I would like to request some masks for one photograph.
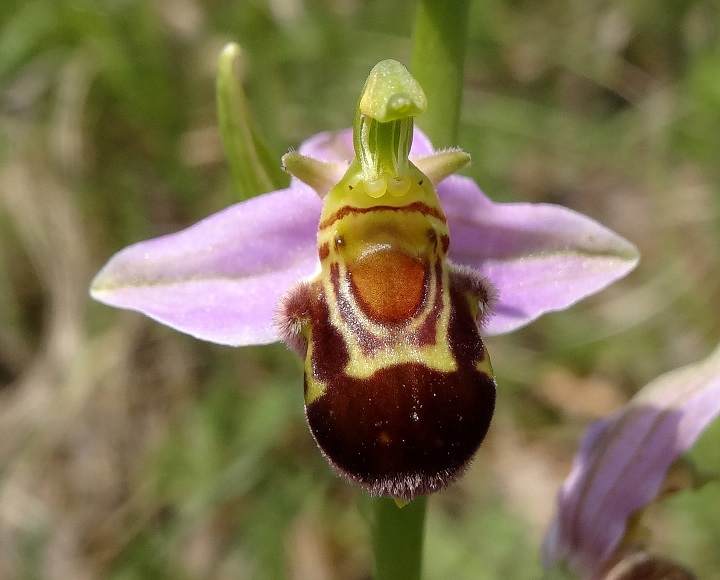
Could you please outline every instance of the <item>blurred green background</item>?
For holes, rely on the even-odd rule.
[[[316,131],[348,127],[364,78],[378,59],[395,58],[409,64],[414,2],[339,0],[4,0],[0,16],[0,578],[231,579],[241,578],[368,579],[371,571],[368,531],[356,491],[334,476],[315,447],[303,420],[301,362],[281,346],[234,349],[201,343],[133,314],[90,302],[86,291],[93,275],[112,253],[129,243],[179,229],[233,202],[234,195],[216,124],[214,85],[217,54],[226,41],[235,40],[244,48],[243,79],[259,126],[277,157]],[[716,0],[554,0],[545,2],[482,0],[472,6],[460,144],[474,158],[469,173],[494,200],[553,201],[589,214],[639,245],[644,261],[628,278],[566,312],[550,315],[513,335],[487,339],[500,385],[498,411],[488,438],[466,478],[430,501],[425,568],[429,579],[540,578],[539,544],[582,429],[594,418],[606,415],[661,372],[701,359],[717,344],[720,330],[720,3]],[[700,578],[720,579],[720,485],[671,498],[649,515],[656,549],[694,568]],[[720,428],[714,426],[691,453],[704,468],[719,469]]]

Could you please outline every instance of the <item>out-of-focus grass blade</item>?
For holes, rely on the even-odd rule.
[[[4,22],[0,18],[0,56],[0,86],[4,85],[12,75],[30,59],[39,49],[43,44],[49,45],[53,42],[49,39],[57,35],[57,24],[53,19],[54,11],[43,2],[36,1],[27,4],[10,14]]]
[[[287,181],[281,169],[279,158],[273,157],[254,127],[246,98],[236,70],[241,48],[237,43],[228,43],[222,50],[219,60],[217,83],[217,101],[219,126],[225,151],[232,173],[236,194],[241,199],[247,199],[259,194],[281,188]]]

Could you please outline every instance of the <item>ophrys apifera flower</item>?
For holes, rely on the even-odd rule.
[[[322,451],[338,471],[370,492],[406,500],[441,489],[461,475],[485,436],[494,408],[495,386],[491,364],[480,334],[507,333],[550,311],[563,309],[626,274],[638,262],[635,246],[589,218],[562,207],[543,204],[497,204],[488,199],[471,179],[451,175],[469,161],[469,156],[458,150],[435,152],[427,139],[413,128],[413,119],[426,108],[424,92],[397,61],[383,61],[372,70],[358,103],[353,131],[317,135],[283,158],[287,171],[294,175],[289,188],[259,196],[226,209],[178,233],[133,245],[114,256],[93,281],[92,296],[110,305],[137,310],[165,324],[205,340],[236,346],[283,340],[305,358],[305,399],[309,426]]]

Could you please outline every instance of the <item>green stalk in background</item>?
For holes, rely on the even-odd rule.
[[[420,126],[430,138],[436,148],[454,147],[458,145],[457,139],[463,88],[465,55],[466,51],[470,0],[419,0],[416,14],[411,72],[424,90],[428,101],[428,110],[418,121]]]
[[[235,194],[239,201],[264,193],[278,189],[288,182],[275,155],[270,153],[254,125],[243,88],[238,78],[237,70],[241,49],[237,43],[228,43],[221,52],[218,64],[217,95],[218,120],[224,148],[233,179]]]

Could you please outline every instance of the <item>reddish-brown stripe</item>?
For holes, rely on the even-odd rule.
[[[351,214],[363,214],[378,211],[419,212],[423,214],[432,216],[444,223],[446,222],[445,217],[441,211],[423,202],[414,202],[408,205],[399,207],[391,206],[376,206],[365,208],[360,208],[349,206],[345,206],[320,223],[318,228],[321,230],[327,228],[337,221]]]
[[[364,355],[368,355],[373,354],[383,347],[383,340],[369,331],[357,318],[357,313],[353,305],[349,301],[345,293],[341,291],[339,264],[335,263],[331,263],[331,279],[335,301],[339,312],[347,328],[351,329],[354,338],[358,343]]]
[[[450,242],[450,237],[446,235],[442,235],[441,238],[442,251],[443,255],[447,254],[449,248]]]
[[[416,336],[419,347],[426,346],[435,344],[437,342],[436,338],[437,324],[443,308],[442,266],[439,260],[434,267],[434,274],[431,278],[436,289],[435,300],[422,325],[417,329]],[[426,290],[429,294],[430,289]]]
[[[327,243],[323,243],[318,249],[319,261],[323,261],[328,258],[329,254],[329,244]]]

